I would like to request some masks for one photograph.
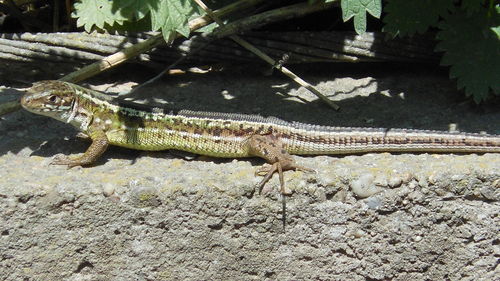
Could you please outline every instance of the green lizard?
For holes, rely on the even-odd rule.
[[[403,129],[390,129],[331,127],[284,121],[276,118],[251,115],[185,111],[170,113],[157,108],[147,108],[142,105],[121,102],[101,93],[66,82],[56,81],[43,81],[34,84],[21,99],[22,107],[31,112],[47,116],[73,125],[93,141],[84,154],[78,157],[56,157],[51,164],[65,165],[69,167],[89,165],[101,156],[110,144],[133,149],[154,151],[174,149],[216,157],[261,157],[271,164],[257,170],[255,175],[264,175],[260,188],[277,172],[279,176],[281,192],[285,193],[283,171],[293,169],[307,171],[311,169],[297,165],[291,154],[305,155],[365,153],[372,152],[442,152],[475,153],[500,152],[500,136],[496,135],[473,134]]]

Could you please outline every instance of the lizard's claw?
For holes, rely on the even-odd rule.
[[[317,171],[313,169],[302,166],[295,166],[291,169],[293,169],[297,171],[308,172],[313,173],[317,173]]]

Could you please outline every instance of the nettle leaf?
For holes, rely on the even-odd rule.
[[[86,0],[75,3],[75,11],[73,16],[77,18],[77,26],[83,26],[88,33],[94,26],[101,29],[106,28],[116,29],[118,25],[141,22],[139,21],[146,18],[149,12],[153,30],[161,30],[165,39],[169,38],[173,32],[178,32],[184,36],[189,36],[190,30],[188,24],[189,18],[203,14],[202,9],[192,0],[141,0],[137,1],[133,0]]]
[[[437,25],[440,16],[446,15],[451,8],[452,10],[454,0],[414,0],[410,1],[406,0],[388,0],[384,10],[387,14],[384,16],[383,21],[385,25],[382,30],[391,34],[394,36],[403,36],[407,35],[411,36],[418,32],[419,33],[424,33],[429,27]]]
[[[341,4],[343,21],[345,22],[354,17],[354,26],[355,30],[358,34],[362,34],[366,32],[366,12],[370,13],[373,17],[379,18],[381,14],[382,8],[381,0],[341,0]]]
[[[498,9],[490,16],[486,8],[483,8],[478,11],[468,16],[466,11],[461,9],[457,9],[451,14],[444,17],[444,19],[438,26],[440,30],[437,35],[437,39],[440,41],[436,47],[436,51],[445,51],[441,61],[441,65],[450,65],[450,78],[457,78],[457,84],[459,89],[464,88],[467,96],[473,96],[473,99],[478,103],[486,99],[491,89],[495,95],[500,94],[500,81],[499,77],[500,61],[500,38],[498,35],[500,24],[500,14]]]
[[[99,28],[103,28],[105,24],[113,25],[116,21],[122,23],[126,18],[122,17],[120,13],[116,14],[116,15],[112,12],[113,8],[113,2],[105,0],[85,0],[74,4],[75,11],[72,16],[77,18],[77,26],[83,26],[86,31],[90,32],[93,26],[95,25]]]
[[[161,30],[165,39],[167,40],[173,32],[179,32],[182,36],[188,37],[190,32],[188,21],[191,16],[204,14],[203,12],[193,0],[148,0],[150,8],[152,24],[153,30]]]
[[[123,0],[116,0],[112,1],[106,0],[87,0],[83,1],[77,2],[74,5],[75,11],[72,16],[77,18],[77,26],[83,26],[87,32],[91,31],[94,25],[102,30],[106,24],[112,26],[116,24],[123,25],[124,22],[138,20],[144,17],[148,12],[147,6],[145,5],[145,1]]]

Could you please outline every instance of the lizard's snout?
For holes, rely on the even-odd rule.
[[[29,93],[27,93],[23,95],[20,100],[21,105],[25,110],[36,113],[37,109],[36,102],[35,98]]]
[[[31,99],[28,94],[26,94],[22,96],[20,102],[23,107],[26,108],[28,107],[31,101]]]

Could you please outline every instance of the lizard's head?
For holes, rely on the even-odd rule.
[[[58,81],[42,81],[34,84],[21,99],[21,105],[27,110],[34,113],[51,117],[61,121],[67,122],[70,121],[74,107],[76,98],[74,94],[74,90],[66,82]]]

